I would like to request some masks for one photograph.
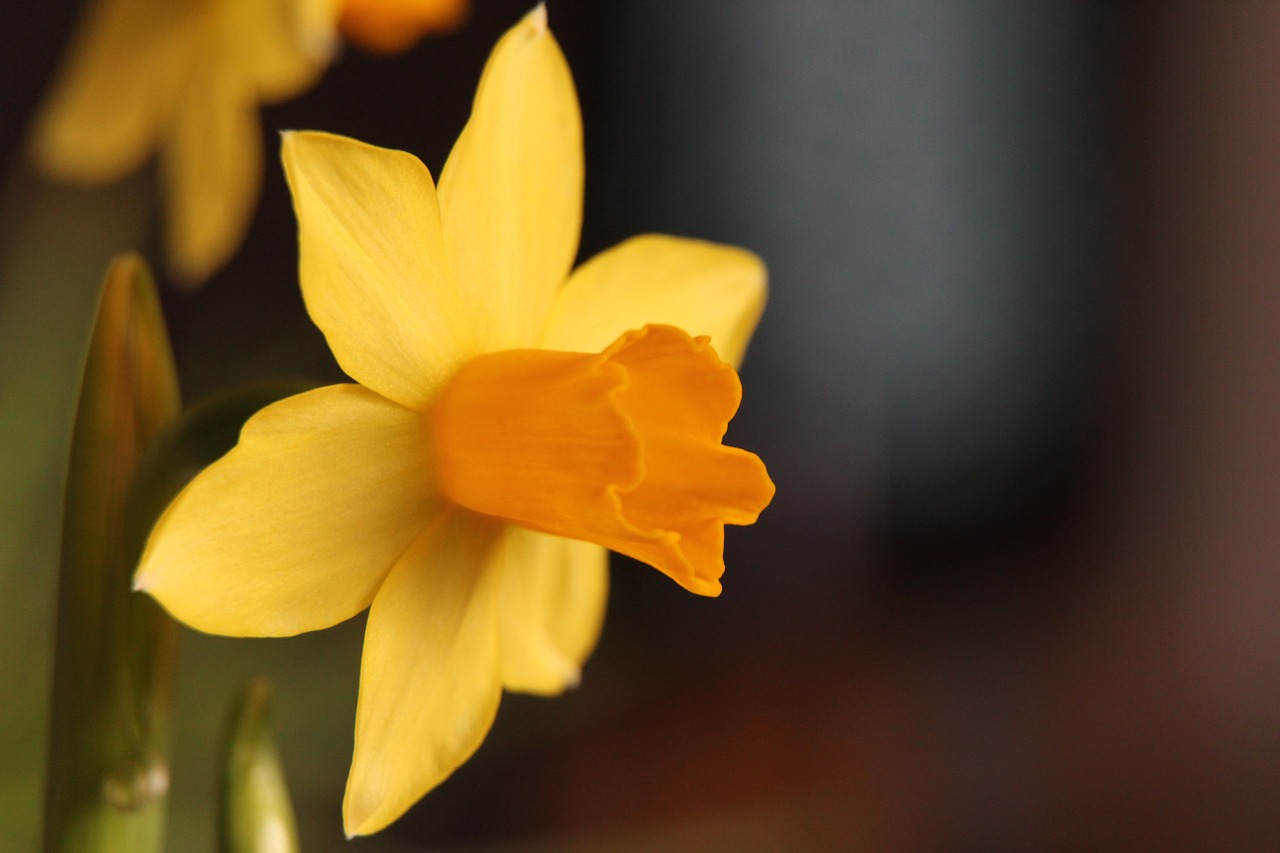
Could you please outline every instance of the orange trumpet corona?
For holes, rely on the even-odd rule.
[[[651,325],[625,334],[599,354],[530,350],[499,351],[473,359],[445,388],[428,415],[441,490],[458,505],[544,532],[594,542],[655,566],[694,593],[718,596],[723,569],[723,524],[752,524],[771,499],[775,489],[757,455],[720,444],[728,423],[740,404],[741,385],[733,368],[719,359],[706,337],[694,338],[671,326]]]

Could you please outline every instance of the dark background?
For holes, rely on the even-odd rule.
[[[588,147],[583,258],[641,231],[670,232],[748,246],[770,265],[771,300],[742,372],[746,398],[728,438],[765,458],[779,493],[756,527],[728,532],[724,596],[712,601],[689,596],[654,571],[617,557],[606,633],[578,691],[553,701],[508,695],[489,741],[450,780],[363,849],[608,850],[1259,850],[1280,848],[1280,452],[1280,51],[1280,7],[1259,3],[839,2],[549,0],[549,19],[578,81]],[[187,400],[264,375],[341,378],[297,294],[295,225],[275,152],[277,128],[318,128],[417,153],[436,175],[464,121],[486,53],[529,3],[477,0],[465,27],[391,60],[348,50],[309,94],[263,111],[268,168],[260,209],[240,254],[198,293],[164,292]],[[211,736],[237,683],[262,670],[277,680],[277,723],[308,850],[343,849],[338,810],[349,756],[362,619],[320,635],[273,642],[189,636],[184,650],[171,848],[210,849]],[[17,617],[2,632],[5,822],[19,850],[34,844],[53,593],[49,547],[56,547],[56,487],[33,500],[12,489],[8,506],[46,506],[42,523],[24,523],[28,560],[0,568]],[[14,4],[0,40],[0,153],[20,185],[20,140],[71,28],[77,3]],[[0,401],[8,430],[33,408],[11,394]]]

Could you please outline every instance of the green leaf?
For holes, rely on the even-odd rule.
[[[180,400],[169,342],[152,277],[140,257],[126,254],[112,261],[104,282],[81,385],[65,493],[57,617],[50,753],[47,773],[44,846],[46,851],[158,851],[162,844],[168,776],[169,711],[177,637],[176,625],[149,598],[131,593],[131,577],[142,541],[127,531],[126,516],[135,473],[149,446],[180,412]]]
[[[298,853],[296,822],[283,771],[275,744],[269,714],[269,682],[264,677],[250,681],[234,707],[228,727],[223,769],[219,850],[223,853]]]
[[[74,416],[88,342],[107,264],[120,247],[145,245],[153,231],[154,169],[141,169],[131,177],[100,187],[73,186],[39,178],[20,162],[12,162],[0,183],[0,454],[0,596],[23,605],[11,607],[0,625],[0,672],[4,672],[4,695],[0,721],[0,789],[5,791],[6,808],[0,808],[0,846],[14,850],[38,850],[42,831],[42,776],[47,758],[49,677],[54,651],[54,608],[63,496]]]

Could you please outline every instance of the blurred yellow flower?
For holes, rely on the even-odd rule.
[[[195,629],[230,635],[281,636],[328,627],[370,607],[361,670],[354,753],[343,810],[348,834],[368,834],[387,826],[475,751],[491,725],[503,689],[551,695],[575,684],[601,629],[607,594],[607,546],[652,564],[695,593],[719,593],[725,523],[752,524],[774,488],[757,456],[719,443],[741,396],[733,364],[740,360],[764,304],[765,271],[757,256],[740,249],[654,234],[631,239],[571,270],[581,226],[583,159],[579,110],[570,72],[539,6],[499,41],[482,75],[472,114],[441,174],[439,188],[416,157],[324,133],[287,133],[282,155],[299,219],[301,284],[307,307],[345,371],[360,383],[321,388],[274,404],[247,422],[237,447],[195,479],[157,522],[135,582]]]
[[[122,179],[158,153],[162,180],[166,252],[170,274],[179,281],[198,285],[224,264],[237,249],[252,217],[261,184],[262,160],[258,105],[288,99],[311,87],[333,56],[338,16],[349,17],[343,3],[351,5],[353,38],[405,48],[430,27],[442,27],[461,19],[466,0],[92,0],[62,68],[37,118],[28,149],[38,170],[56,179],[83,184],[102,184]]]

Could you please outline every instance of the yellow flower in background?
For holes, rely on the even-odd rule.
[[[192,481],[156,524],[135,582],[195,629],[229,635],[282,636],[328,627],[370,608],[361,669],[354,753],[343,809],[349,835],[373,833],[393,821],[473,753],[492,724],[502,689],[553,695],[575,684],[601,629],[607,595],[607,547],[650,563],[696,594],[720,592],[724,524],[752,524],[774,488],[757,456],[719,443],[741,397],[735,370],[765,302],[765,271],[757,256],[736,248],[659,235],[637,236],[572,270],[581,222],[583,162],[579,108],[569,70],[539,6],[500,40],[484,70],[471,115],[436,185],[418,158],[325,133],[287,133],[282,152],[299,222],[301,284],[306,305],[344,370],[359,383],[325,387],[273,404],[247,422],[238,446]]]
[[[165,246],[170,274],[179,281],[198,285],[227,261],[241,243],[255,209],[263,173],[258,105],[290,99],[312,86],[333,56],[341,0],[97,0],[91,3],[53,87],[36,120],[29,146],[33,162],[41,172],[59,180],[92,185],[119,181],[158,154],[164,205]],[[405,48],[435,20],[442,26],[460,19],[466,0],[346,0],[365,17],[381,21],[383,42],[398,36]],[[404,10],[410,4],[420,13],[415,19]]]

